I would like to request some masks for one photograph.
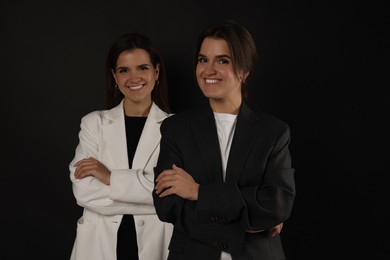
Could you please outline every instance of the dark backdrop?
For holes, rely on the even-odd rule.
[[[69,259],[76,229],[76,222],[82,211],[73,197],[68,168],[78,141],[79,122],[82,116],[93,110],[105,108],[105,89],[104,66],[109,45],[122,34],[134,31],[145,32],[153,38],[165,59],[170,86],[170,98],[174,112],[178,112],[198,102],[201,97],[193,76],[192,57],[196,37],[200,30],[211,23],[227,18],[235,19],[248,27],[255,39],[260,54],[255,74],[249,82],[249,102],[252,107],[275,115],[290,124],[292,136],[291,151],[296,172],[297,197],[294,209],[281,234],[288,260],[337,259],[354,259],[358,256],[367,259],[389,259],[388,239],[384,232],[389,228],[386,201],[386,182],[380,179],[387,174],[388,147],[387,107],[388,99],[384,91],[389,82],[383,75],[388,74],[389,39],[385,19],[388,11],[382,5],[360,6],[339,1],[209,1],[200,0],[132,1],[11,1],[0,0],[0,48],[1,126],[3,140],[1,162],[1,259]]]

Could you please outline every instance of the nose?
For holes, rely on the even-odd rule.
[[[214,64],[211,62],[209,62],[205,64],[205,68],[204,71],[205,75],[212,75],[216,74],[216,72]]]
[[[128,80],[131,82],[139,82],[141,80],[141,76],[140,72],[136,71],[132,72],[129,75]]]

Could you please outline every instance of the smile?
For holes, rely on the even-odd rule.
[[[143,87],[143,84],[139,84],[141,85],[130,86],[128,87],[132,90],[137,90]]]
[[[220,82],[220,80],[212,79],[205,79],[205,82],[208,84],[215,84]]]

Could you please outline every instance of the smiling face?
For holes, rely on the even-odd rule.
[[[221,39],[206,37],[202,42],[198,56],[198,61],[196,67],[196,75],[198,83],[204,95],[209,99],[211,103],[216,102],[239,104],[241,103],[241,87],[242,83],[240,79],[244,75],[236,75],[233,65],[233,62],[230,50],[225,40]]]
[[[112,71],[113,75],[118,86],[125,99],[125,103],[129,104],[144,105],[149,105],[152,101],[151,93],[155,85],[156,80],[158,80],[159,70],[159,66],[155,67],[152,65],[149,54],[143,49],[133,49],[133,50],[121,52],[118,57],[115,70]]]

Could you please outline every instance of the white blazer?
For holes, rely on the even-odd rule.
[[[123,100],[119,105],[110,110],[93,111],[82,118],[79,135],[79,143],[76,149],[74,158],[69,165],[73,191],[78,205],[84,208],[83,215],[77,222],[77,233],[70,260],[116,260],[116,252],[117,233],[123,214],[133,214],[137,235],[137,240],[140,260],[167,260],[169,243],[173,229],[172,224],[161,222],[157,217],[153,202],[152,193],[154,186],[154,176],[153,169],[157,162],[159,150],[160,136],[159,128],[163,120],[169,115],[160,109],[153,103],[138,144],[133,161],[132,169],[129,169],[123,104]],[[110,186],[105,185],[94,177],[89,177],[79,180],[74,178],[74,163],[86,157],[94,157],[105,165],[111,172]]]

